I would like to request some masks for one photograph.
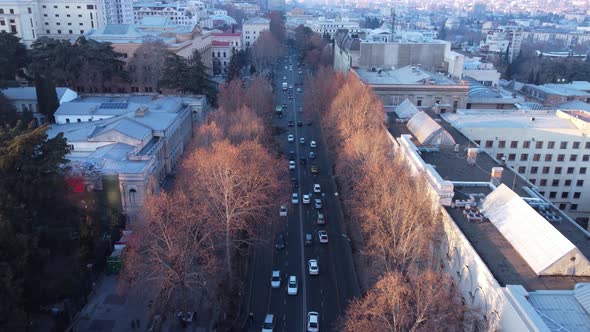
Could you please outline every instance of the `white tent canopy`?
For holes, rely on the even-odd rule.
[[[506,186],[502,184],[491,193],[483,201],[481,211],[507,240],[537,275],[563,275],[590,276],[590,263],[574,244],[570,241],[519,196]]]
[[[421,143],[425,145],[454,145],[455,142],[452,136],[426,113],[422,111],[420,111],[413,116],[407,123],[407,127],[410,131],[419,141]]]
[[[402,103],[397,106],[396,106],[394,111],[398,117],[398,118],[403,119],[409,119],[419,112],[418,108],[410,101],[406,98]]]

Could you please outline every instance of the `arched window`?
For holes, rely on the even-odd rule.
[[[130,189],[129,192],[129,201],[131,205],[135,205],[136,203],[136,196],[137,192],[136,189]]]
[[[225,59],[226,55],[226,52],[223,52],[223,56]]]

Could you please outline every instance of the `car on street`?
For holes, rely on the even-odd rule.
[[[289,86],[289,89],[293,90],[291,89],[293,89],[293,85],[291,83]]]
[[[288,121],[288,127],[293,127],[294,125],[293,121]]]
[[[262,332],[274,332],[275,321],[274,316],[273,314],[266,314],[262,328]]]
[[[311,174],[318,174],[319,172],[319,170],[317,166],[313,165],[314,166],[311,166],[310,170]]]
[[[322,200],[320,198],[316,198],[315,200],[314,198],[314,205],[316,209],[322,209]]]
[[[298,180],[295,178],[291,178],[291,181],[294,189],[297,189],[298,187]]]
[[[308,127],[309,126],[312,126],[313,122],[311,120],[306,123]]]
[[[298,204],[299,202],[299,200],[298,193],[294,193],[292,194],[292,198],[291,200],[293,204]]]
[[[302,203],[305,204],[309,204],[311,203],[311,199],[310,194],[303,194],[302,199]]]
[[[306,165],[306,163],[307,161],[305,157],[300,157],[299,161],[301,165]]]
[[[320,184],[314,184],[313,187],[313,192],[316,193],[321,193],[321,189]]]
[[[297,124],[298,127],[302,127],[303,126],[303,122],[302,121],[298,121]]]
[[[319,275],[319,270],[318,261],[315,259],[310,259],[308,262],[308,266],[309,274],[312,275]]]
[[[302,92],[301,88],[299,86],[297,89],[297,92]]]
[[[324,225],[326,222],[324,214],[322,212],[318,212],[317,219],[317,224],[320,225]]]
[[[283,80],[287,80],[287,77],[285,76],[283,76]],[[286,68],[285,67],[285,69],[286,69]]]
[[[293,97],[292,95],[289,95],[289,98],[290,100],[294,98]]]
[[[288,135],[288,142],[294,142],[294,135]]]
[[[293,160],[289,161],[289,170],[295,170],[296,166],[295,161],[291,161]]]
[[[299,112],[303,112],[303,107],[300,107],[299,110]]]
[[[283,233],[278,233],[280,234],[277,234],[275,242],[275,247],[277,250],[281,250],[285,248],[285,238]]]
[[[286,111],[288,106],[287,105],[285,102],[283,105],[283,110],[285,110]]]
[[[309,158],[311,159],[315,159],[316,156],[314,151],[310,151],[309,154]]]
[[[280,271],[278,270],[274,270],[272,271],[271,280],[271,287],[274,288],[279,288],[281,283]]]
[[[303,137],[301,137],[299,141],[300,141],[300,144],[305,144],[305,138]]]
[[[302,70],[300,70],[299,69],[298,74],[302,74]]]
[[[323,230],[319,230],[318,233],[319,242],[322,243],[328,243],[328,235],[327,231]]]
[[[316,141],[312,140],[310,143],[310,147],[312,148],[316,148],[317,146]]]
[[[280,208],[279,216],[282,217],[286,217],[287,215],[287,207],[285,205],[281,205]]]
[[[298,286],[296,276],[290,276],[289,278],[287,290],[288,291],[288,295],[297,295],[298,290]]]
[[[313,241],[312,238],[312,234],[308,233],[306,234],[305,235],[305,246],[309,246],[311,245]]]
[[[295,160],[296,155],[295,152],[296,151],[290,151],[289,154],[289,160]]]
[[[307,313],[307,332],[319,332],[319,313],[312,311]]]

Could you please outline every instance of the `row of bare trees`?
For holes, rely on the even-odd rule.
[[[440,216],[426,190],[424,179],[413,177],[399,156],[394,155],[384,124],[383,106],[372,90],[352,74],[345,77],[329,68],[320,68],[317,73],[306,80],[305,99],[306,107],[320,117],[323,133],[335,160],[335,171],[348,222],[347,227],[359,249],[358,269],[363,275],[364,287],[368,290],[363,298],[352,301],[340,328],[345,331],[418,331],[451,330],[460,326],[464,309],[457,292],[449,276],[440,271],[433,258],[433,249],[442,235]]]
[[[239,79],[231,82],[220,90],[220,106],[198,130],[177,175],[173,190],[148,198],[142,221],[133,226],[134,238],[125,257],[123,276],[131,285],[158,293],[157,310],[164,311],[174,309],[191,310],[197,305],[196,301],[204,295],[207,302],[216,303],[230,317],[240,311],[234,306],[238,305],[245,254],[252,242],[260,240],[258,230],[271,221],[271,213],[277,211],[276,196],[283,194],[280,179],[284,179],[278,159],[272,155],[264,144],[265,122],[262,117],[272,113],[272,91],[267,80],[255,77],[245,89]]]

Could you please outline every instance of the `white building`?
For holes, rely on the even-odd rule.
[[[134,23],[133,10],[133,0],[103,0],[104,12],[105,20],[104,24],[130,24]]]
[[[38,126],[47,122],[45,116],[39,112],[39,108],[37,100],[36,87],[13,87],[3,89],[2,92],[15,108],[18,113],[27,112],[32,112],[35,121],[35,125]],[[59,102],[60,105],[66,102],[72,101],[78,97],[77,93],[65,87],[57,87],[56,91]]]
[[[501,74],[495,69],[492,63],[482,61],[480,58],[465,58],[463,62],[463,77],[468,77],[473,79],[477,81],[481,84],[485,86],[496,87],[500,78]]]
[[[480,49],[484,50],[485,52],[497,54],[503,54],[508,50],[508,58],[511,63],[519,55],[524,35],[522,27],[514,26],[506,26],[496,30],[491,30],[487,32],[486,39],[480,42]]]
[[[248,15],[252,16],[256,15],[260,13],[260,6],[254,3],[242,2],[238,2],[240,3],[233,3],[233,6],[242,11]]]
[[[443,116],[447,121],[478,145],[480,149],[487,152],[498,160],[504,162],[538,188],[538,192],[573,218],[582,221],[587,221],[590,214],[590,138],[590,113],[582,111],[493,111],[473,110],[471,111],[459,111],[455,114],[450,114]]]
[[[224,33],[211,33],[211,44],[212,56],[213,72],[216,74],[225,74],[233,53],[234,54],[241,50],[241,32],[226,32]]]
[[[390,125],[390,139],[396,154],[402,157],[413,174],[425,177],[427,184],[426,194],[433,195],[435,207],[442,215],[443,236],[433,253],[433,265],[439,266],[451,276],[469,310],[464,323],[465,331],[586,331],[590,315],[587,309],[587,294],[590,278],[590,256],[589,233],[557,208],[521,175],[514,172],[484,152],[478,151],[477,145],[436,115],[420,112],[417,108],[405,107],[400,113],[408,121],[398,117]]]
[[[40,24],[38,5],[38,1],[34,0],[0,0],[0,31],[11,33],[13,33],[22,40],[25,45],[30,46],[35,39],[39,36],[39,22]]]
[[[348,18],[334,19],[327,19],[323,17],[319,17],[319,18],[312,20],[307,21],[305,25],[311,29],[315,32],[321,35],[327,34],[333,39],[337,31],[341,29],[345,29],[349,31],[349,33],[358,33],[360,29],[359,23],[357,21],[353,21]]]
[[[77,0],[73,1],[63,0],[38,0],[38,4],[40,20],[39,27],[40,32],[39,35],[47,36],[52,38],[69,39],[78,37],[90,30],[103,26],[106,21],[102,0]]]
[[[182,25],[193,26],[198,23],[200,19],[205,18],[207,6],[204,2],[199,1],[179,2],[171,2],[169,3],[153,1],[141,1],[133,4],[134,23],[139,23],[144,17],[157,16],[167,17],[177,24]]]
[[[56,124],[49,129],[48,136],[52,137],[63,132],[69,146],[70,152],[67,157],[74,169],[89,169],[101,175],[114,175],[118,177],[122,208],[132,222],[140,210],[147,195],[158,192],[160,183],[174,171],[192,134],[192,120],[195,113],[199,113],[203,103],[203,96],[151,96],[121,95],[116,97],[106,96],[96,96],[83,98],[62,104],[56,112]],[[94,190],[97,186],[93,186],[88,190]]]
[[[252,46],[256,41],[262,32],[270,29],[270,20],[265,18],[256,17],[247,20],[243,22],[242,29],[242,45],[246,48]]]

